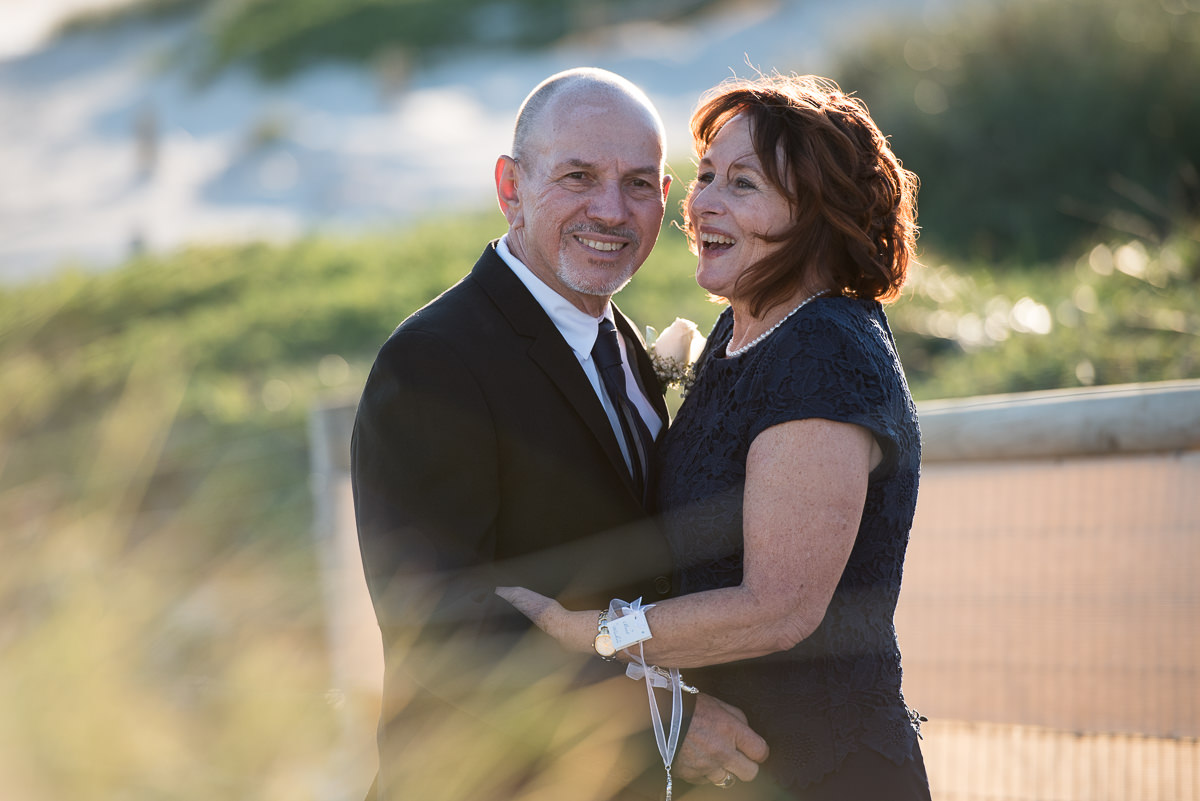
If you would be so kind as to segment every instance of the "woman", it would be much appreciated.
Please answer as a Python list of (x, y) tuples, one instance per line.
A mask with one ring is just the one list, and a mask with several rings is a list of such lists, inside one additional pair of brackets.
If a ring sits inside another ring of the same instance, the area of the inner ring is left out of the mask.
[[(918, 421), (881, 303), (898, 296), (915, 243), (915, 176), (902, 168), (862, 103), (825, 79), (775, 76), (721, 84), (705, 98), (691, 120), (700, 169), (685, 203), (685, 227), (698, 257), (697, 282), (727, 303), (698, 362), (696, 379), (674, 423), (659, 442), (658, 502), (676, 562), (678, 597), (658, 604), (645, 615), (653, 637), (641, 644), (647, 663), (686, 669), (687, 682), (742, 709), (771, 749), (764, 770), (783, 797), (806, 799), (929, 799), (915, 716), (904, 703), (893, 617), (917, 494), (920, 454)], [(501, 588), (499, 592), (569, 648), (593, 649), (598, 610), (572, 612), (527, 590)], [(736, 766), (711, 781), (728, 787)]]

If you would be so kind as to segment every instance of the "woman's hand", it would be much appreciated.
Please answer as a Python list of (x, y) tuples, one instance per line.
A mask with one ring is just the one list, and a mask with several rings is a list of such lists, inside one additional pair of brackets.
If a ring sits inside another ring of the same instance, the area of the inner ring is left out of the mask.
[(570, 612), (555, 600), (523, 587), (498, 587), (495, 593), (510, 603), (543, 631), (557, 640), (567, 651), (594, 652), (593, 643), (597, 630), (598, 611)]
[(565, 613), (565, 609), (555, 600), (523, 587), (497, 587), (496, 594), (505, 599), (540, 628), (553, 637), (552, 623), (556, 616)]

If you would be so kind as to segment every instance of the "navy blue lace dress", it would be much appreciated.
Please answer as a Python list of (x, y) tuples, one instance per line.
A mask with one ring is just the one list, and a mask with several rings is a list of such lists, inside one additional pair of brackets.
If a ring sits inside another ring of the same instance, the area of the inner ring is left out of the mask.
[(856, 424), (872, 431), (885, 454), (882, 463), (871, 473), (862, 521), (852, 553), (824, 620), (812, 635), (791, 650), (761, 658), (685, 671), (685, 678), (705, 692), (741, 708), (772, 749), (765, 768), (778, 784), (798, 789), (837, 769), (847, 755), (866, 747), (901, 765), (914, 753), (916, 727), (901, 693), (901, 661), (892, 620), (919, 486), (920, 438), (917, 417), (883, 308), (876, 302), (828, 296), (811, 302), (755, 347), (732, 359), (724, 355), (733, 328), (728, 308), (717, 321), (697, 368), (697, 378), (677, 416), (659, 443), (658, 501), (676, 563), (675, 585), (680, 595), (741, 583), (743, 553), (742, 504), (747, 453), (754, 438), (766, 428), (795, 419), (820, 418)]

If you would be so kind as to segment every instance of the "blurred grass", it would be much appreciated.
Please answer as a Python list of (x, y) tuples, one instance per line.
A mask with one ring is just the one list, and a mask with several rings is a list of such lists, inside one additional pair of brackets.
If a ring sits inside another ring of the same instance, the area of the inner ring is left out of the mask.
[[(3, 480), (0, 484), (0, 644), (0, 700), (6, 711), (0, 726), (0, 795), (15, 800), (149, 798), (309, 798), (336, 735), (332, 711), (326, 702), (322, 628), (308, 549), (249, 540), (237, 548), (221, 548), (214, 527), (222, 517), (220, 506), (240, 500), (213, 488), (224, 477), (217, 471), (199, 479), (196, 493), (173, 504), (153, 496), (187, 389), (187, 370), (173, 361), (178, 351), (166, 338), (150, 344), (114, 369), (116, 386), (106, 400), (78, 413), (69, 434), (11, 429), (12, 417), (5, 415)], [(18, 389), (5, 380), (7, 398)]]

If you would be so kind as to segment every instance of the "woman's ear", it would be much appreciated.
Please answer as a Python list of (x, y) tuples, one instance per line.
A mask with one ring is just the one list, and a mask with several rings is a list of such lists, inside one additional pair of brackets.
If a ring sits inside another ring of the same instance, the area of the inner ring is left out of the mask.
[(499, 156), (494, 169), (498, 203), (509, 224), (510, 231), (523, 225), (523, 217), (520, 200), (518, 168), (516, 160), (510, 156)]

